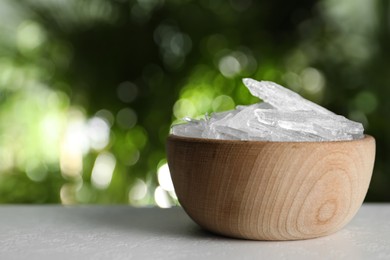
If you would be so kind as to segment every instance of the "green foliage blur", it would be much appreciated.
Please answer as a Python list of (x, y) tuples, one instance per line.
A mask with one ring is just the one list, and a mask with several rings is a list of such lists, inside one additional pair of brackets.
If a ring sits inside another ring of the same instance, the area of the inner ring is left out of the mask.
[(165, 158), (165, 141), (171, 125), (186, 116), (197, 117), (211, 112), (231, 109), (238, 105), (257, 102), (240, 82), (243, 77), (275, 81), (339, 114), (363, 123), (367, 133), (373, 135), (377, 142), (377, 158), (373, 177), (366, 201), (390, 201), (390, 163), (388, 159), (390, 148), (390, 102), (386, 100), (390, 95), (390, 2), (377, 0), (268, 1), (236, 0), (223, 1), (163, 0), (93, 0), (26, 0), (22, 1), (0, 0), (0, 203), (127, 203), (138, 206), (158, 204), (161, 208), (177, 204)]

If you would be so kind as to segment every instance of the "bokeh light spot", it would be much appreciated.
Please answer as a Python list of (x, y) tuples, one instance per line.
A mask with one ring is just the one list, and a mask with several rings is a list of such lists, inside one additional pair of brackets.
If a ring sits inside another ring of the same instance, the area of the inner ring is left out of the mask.
[(315, 94), (320, 93), (323, 89), (325, 85), (325, 81), (324, 77), (320, 71), (314, 68), (309, 67), (304, 69), (301, 74), (302, 81), (303, 87), (305, 90), (312, 94)]
[(60, 165), (62, 173), (64, 177), (78, 178), (81, 177), (82, 170), (83, 166), (83, 155), (89, 151), (89, 144), (85, 129), (85, 118), (83, 113), (79, 109), (73, 108), (69, 113), (69, 121), (67, 126), (65, 132), (61, 145), (60, 156)]
[(369, 125), (369, 123), (367, 117), (362, 111), (354, 110), (349, 113), (348, 118), (354, 121), (362, 123), (366, 130)]
[(140, 149), (142, 149), (146, 144), (148, 140), (148, 138), (146, 130), (142, 127), (138, 125), (129, 130), (126, 136), (126, 140), (127, 140), (136, 147)]
[(102, 109), (95, 113), (95, 116), (101, 118), (105, 120), (107, 124), (111, 127), (113, 124), (115, 119), (114, 116), (111, 111), (110, 111), (106, 109)]
[(180, 99), (174, 104), (173, 111), (173, 112), (176, 118), (179, 119), (186, 117), (186, 116), (191, 117), (195, 116), (197, 111), (192, 101), (188, 99)]
[(145, 198), (147, 194), (148, 188), (146, 184), (143, 180), (139, 179), (136, 179), (136, 180), (129, 192), (128, 197), (129, 197), (129, 201), (130, 203), (134, 203), (139, 201)]
[(217, 112), (230, 110), (235, 108), (235, 103), (232, 98), (226, 95), (221, 95), (217, 97), (216, 97), (213, 102), (212, 104), (212, 108), (214, 112)]
[(226, 77), (230, 78), (233, 77), (238, 74), (241, 70), (241, 66), (237, 58), (233, 56), (228, 55), (221, 58), (219, 62), (219, 69), (222, 74)]
[(285, 83), (285, 85), (292, 89), (295, 92), (299, 93), (302, 89), (302, 81), (301, 77), (297, 74), (293, 72), (290, 71), (283, 75), (283, 80)]
[(100, 150), (104, 148), (108, 145), (110, 138), (110, 128), (108, 124), (104, 119), (98, 117), (94, 117), (90, 119), (89, 119), (87, 123), (87, 131), (90, 143), (90, 147), (96, 150)]
[(354, 101), (356, 105), (357, 108), (361, 111), (367, 114), (371, 113), (375, 111), (378, 105), (378, 101), (376, 95), (369, 91), (362, 91), (356, 96)]
[(136, 164), (139, 160), (140, 158), (140, 154), (139, 150), (137, 150), (133, 151), (129, 156), (128, 154), (128, 159), (126, 161), (126, 165), (128, 166), (132, 166)]
[(37, 23), (33, 21), (24, 21), (19, 27), (17, 33), (17, 43), (19, 50), (23, 52), (35, 49), (39, 47), (44, 41), (45, 40), (45, 36), (44, 32), (38, 23)]
[(174, 187), (172, 181), (168, 165), (167, 162), (160, 167), (158, 169), (157, 173), (158, 177), (158, 181), (162, 189), (169, 192), (172, 191), (174, 191)]
[(36, 160), (31, 160), (26, 166), (25, 171), (28, 178), (35, 182), (40, 182), (44, 180), (47, 176), (48, 172), (47, 173), (47, 168), (40, 162)]
[(172, 206), (170, 200), (168, 192), (164, 190), (164, 189), (159, 186), (155, 189), (154, 196), (154, 198), (157, 205), (161, 208), (168, 208)]
[(122, 82), (117, 88), (117, 95), (120, 100), (125, 103), (131, 103), (136, 98), (138, 93), (138, 89), (136, 85), (130, 82), (126, 81), (127, 82)]
[(104, 153), (99, 154), (94, 164), (92, 171), (91, 177), (91, 181), (94, 186), (99, 189), (105, 189), (110, 185), (111, 181), (114, 171), (116, 163), (116, 160), (113, 154), (106, 152), (102, 152)]
[(80, 188), (78, 188), (76, 192), (75, 197), (76, 198), (78, 202), (85, 203), (91, 202), (91, 199), (92, 201), (94, 196), (91, 186), (85, 183), (81, 185), (80, 184)]
[(122, 108), (117, 114), (116, 118), (117, 122), (120, 127), (125, 129), (129, 129), (135, 126), (137, 122), (137, 115), (134, 110), (133, 110), (130, 108)]
[(75, 204), (76, 202), (76, 192), (80, 189), (83, 184), (82, 185), (82, 181), (81, 181), (77, 183), (69, 183), (63, 184), (60, 190), (60, 195), (61, 203), (65, 205)]

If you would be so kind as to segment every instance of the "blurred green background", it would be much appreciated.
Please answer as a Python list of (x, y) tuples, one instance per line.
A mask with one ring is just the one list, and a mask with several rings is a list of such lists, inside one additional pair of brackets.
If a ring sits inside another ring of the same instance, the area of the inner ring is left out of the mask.
[(366, 201), (390, 201), (390, 119), (390, 102), (386, 100), (390, 95), (390, 2), (377, 0), (267, 1), (241, 0), (222, 1), (160, 0), (117, 1), (49, 0), (0, 0), (0, 203), (127, 203), (138, 206), (158, 204), (161, 208), (177, 204), (165, 158), (165, 142), (171, 124), (186, 116), (197, 116), (210, 112), (231, 109), (237, 105), (257, 102), (240, 82), (243, 77), (275, 81), (289, 88), (337, 113), (363, 123), (367, 133), (375, 136), (377, 143), (377, 158), (373, 177)]

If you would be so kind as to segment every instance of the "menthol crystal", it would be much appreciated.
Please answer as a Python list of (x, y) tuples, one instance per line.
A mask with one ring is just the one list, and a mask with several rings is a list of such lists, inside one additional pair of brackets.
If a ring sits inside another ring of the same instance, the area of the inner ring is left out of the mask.
[(247, 78), (243, 80), (244, 85), (248, 88), (251, 94), (263, 100), (263, 102), (247, 106), (238, 106), (233, 110), (207, 115), (205, 119), (197, 120), (189, 118), (183, 118), (187, 122), (182, 124), (174, 125), (171, 130), (171, 134), (188, 137), (215, 139), (237, 140), (272, 141), (288, 141), (305, 142), (316, 141), (333, 141), (350, 140), (362, 138), (364, 134), (364, 130), (361, 123), (355, 122), (334, 113), (310, 101), (305, 99), (298, 94), (273, 82), (265, 81), (258, 81)]

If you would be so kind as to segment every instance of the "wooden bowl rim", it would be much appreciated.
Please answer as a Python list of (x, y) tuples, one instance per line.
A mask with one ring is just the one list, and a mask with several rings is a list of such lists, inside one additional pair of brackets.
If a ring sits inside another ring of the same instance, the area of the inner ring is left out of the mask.
[(349, 140), (335, 141), (309, 141), (305, 142), (283, 141), (263, 141), (241, 140), (234, 140), (214, 139), (200, 138), (180, 136), (171, 134), (167, 138), (168, 140), (195, 143), (206, 143), (225, 144), (223, 143), (230, 144), (286, 144), (306, 144), (310, 145), (317, 144), (344, 144), (342, 143), (348, 144), (353, 143), (364, 142), (375, 141), (374, 137), (370, 135), (364, 134), (364, 137), (360, 139)]

